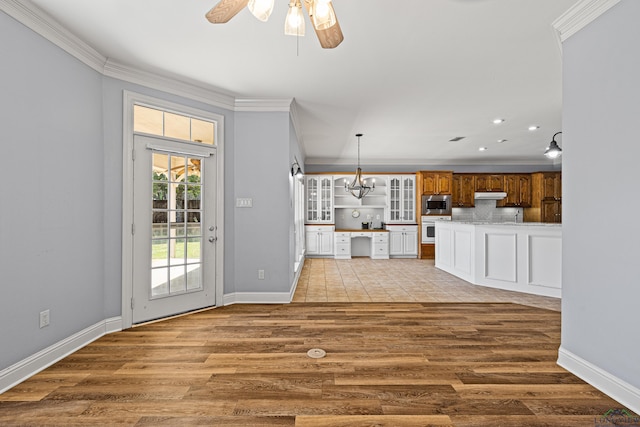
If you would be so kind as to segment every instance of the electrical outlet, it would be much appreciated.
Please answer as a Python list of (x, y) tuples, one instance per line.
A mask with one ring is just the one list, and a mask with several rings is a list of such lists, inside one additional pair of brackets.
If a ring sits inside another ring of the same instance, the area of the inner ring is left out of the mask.
[(42, 328), (48, 326), (50, 322), (50, 313), (49, 309), (40, 312), (39, 316), (40, 322), (40, 328)]
[(263, 280), (265, 279), (265, 270), (261, 269), (259, 270), (258, 271), (258, 279)]

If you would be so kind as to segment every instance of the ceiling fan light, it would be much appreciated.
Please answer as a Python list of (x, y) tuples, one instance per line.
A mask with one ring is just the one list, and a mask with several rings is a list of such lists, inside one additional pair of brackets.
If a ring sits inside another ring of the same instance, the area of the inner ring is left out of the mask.
[(311, 15), (314, 27), (318, 30), (324, 30), (329, 28), (335, 25), (337, 21), (334, 9), (332, 5), (331, 0), (315, 0), (312, 5)]
[(305, 22), (300, 1), (290, 2), (288, 12), (285, 21), (285, 26), (284, 31), (286, 35), (299, 36), (304, 36), (305, 32)]
[(266, 22), (270, 16), (273, 10), (274, 6), (274, 0), (249, 0), (247, 7), (256, 18), (264, 22)]

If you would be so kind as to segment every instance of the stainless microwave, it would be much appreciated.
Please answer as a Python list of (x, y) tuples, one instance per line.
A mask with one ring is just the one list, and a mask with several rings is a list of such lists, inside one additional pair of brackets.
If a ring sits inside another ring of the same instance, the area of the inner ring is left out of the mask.
[(422, 210), (421, 215), (451, 215), (451, 195), (422, 195)]

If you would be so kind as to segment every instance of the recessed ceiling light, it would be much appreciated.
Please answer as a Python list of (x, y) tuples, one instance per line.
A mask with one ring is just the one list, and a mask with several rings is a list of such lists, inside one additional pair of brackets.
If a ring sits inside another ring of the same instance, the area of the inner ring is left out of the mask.
[(489, 148), (485, 147), (481, 147), (480, 146), (479, 151), (485, 151)]
[(496, 141), (499, 143), (503, 143), (509, 141), (506, 139), (500, 139)]
[(540, 126), (534, 125), (530, 126), (529, 126), (528, 130), (530, 131), (534, 131), (540, 128), (538, 127)]
[(496, 124), (500, 124), (504, 122), (504, 119), (500, 118), (497, 118), (493, 120), (493, 123)]

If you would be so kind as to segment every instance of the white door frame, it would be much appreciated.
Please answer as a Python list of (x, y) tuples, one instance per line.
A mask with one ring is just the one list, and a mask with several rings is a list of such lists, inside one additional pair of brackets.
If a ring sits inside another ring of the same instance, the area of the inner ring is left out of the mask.
[(123, 94), (123, 149), (122, 160), (123, 164), (122, 211), (122, 330), (132, 327), (132, 310), (131, 306), (133, 285), (133, 237), (132, 233), (133, 215), (133, 153), (134, 149), (133, 112), (133, 104), (141, 104), (162, 110), (199, 118), (211, 120), (216, 122), (216, 133), (215, 137), (217, 156), (217, 201), (216, 208), (217, 244), (219, 248), (216, 252), (216, 286), (215, 293), (217, 306), (223, 304), (224, 230), (224, 116), (125, 90)]

